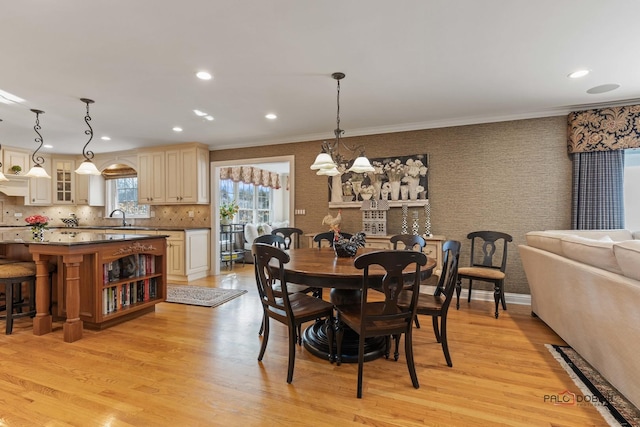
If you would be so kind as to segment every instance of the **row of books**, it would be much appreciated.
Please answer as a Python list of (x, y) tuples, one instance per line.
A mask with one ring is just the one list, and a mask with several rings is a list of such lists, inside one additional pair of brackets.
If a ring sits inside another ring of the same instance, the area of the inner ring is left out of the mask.
[(158, 294), (158, 282), (159, 278), (151, 278), (127, 283), (120, 285), (108, 287), (103, 289), (103, 314), (108, 314), (122, 309), (135, 303), (144, 302), (157, 298)]
[(155, 256), (148, 254), (134, 254), (112, 261), (113, 262), (103, 264), (103, 283), (105, 284), (128, 278), (144, 276), (146, 275), (155, 273)]

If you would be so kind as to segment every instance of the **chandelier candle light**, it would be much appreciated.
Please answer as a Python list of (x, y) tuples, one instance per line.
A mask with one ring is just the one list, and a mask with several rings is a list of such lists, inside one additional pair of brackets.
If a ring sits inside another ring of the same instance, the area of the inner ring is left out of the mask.
[(349, 147), (341, 138), (344, 130), (340, 129), (340, 81), (345, 77), (345, 73), (337, 72), (331, 75), (337, 82), (337, 117), (336, 119), (337, 125), (334, 131), (335, 136), (335, 140), (331, 143), (324, 141), (321, 146), (322, 150), (320, 154), (316, 157), (315, 161), (309, 168), (315, 170), (317, 175), (336, 176), (341, 174), (339, 167), (346, 163), (351, 163), (351, 160), (347, 161), (344, 157), (340, 155), (339, 150), (341, 145), (346, 149), (354, 153), (358, 152), (358, 155), (346, 172), (364, 173), (365, 172), (374, 172), (375, 170), (365, 155), (363, 145), (353, 147)]

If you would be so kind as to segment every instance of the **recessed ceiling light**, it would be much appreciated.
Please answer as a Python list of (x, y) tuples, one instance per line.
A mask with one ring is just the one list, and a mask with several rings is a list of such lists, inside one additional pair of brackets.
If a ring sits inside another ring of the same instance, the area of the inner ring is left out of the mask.
[(110, 141), (112, 139), (108, 136), (102, 136), (101, 139), (106, 141)]
[(590, 72), (591, 71), (586, 69), (582, 69), (573, 72), (568, 75), (568, 77), (574, 79), (583, 77), (589, 74)]
[(184, 130), (180, 127), (176, 126), (175, 128), (174, 126), (172, 130), (176, 132), (181, 132)]
[(201, 111), (196, 109), (194, 109), (193, 112), (198, 116), (202, 117), (207, 115), (207, 113)]
[(213, 121), (214, 119), (214, 117), (210, 115), (208, 115), (204, 117), (205, 119), (209, 121)]
[(208, 80), (212, 79), (212, 75), (209, 73), (205, 71), (200, 71), (196, 73), (196, 75), (197, 77), (202, 80)]
[(277, 115), (272, 113), (268, 113), (270, 114), (266, 114), (265, 117), (270, 120), (273, 120), (277, 118)]
[(599, 94), (609, 92), (615, 90), (621, 86), (618, 84), (604, 84), (588, 89), (586, 92), (589, 94)]
[(48, 144), (44, 144), (43, 147), (48, 149), (53, 148), (53, 145)]

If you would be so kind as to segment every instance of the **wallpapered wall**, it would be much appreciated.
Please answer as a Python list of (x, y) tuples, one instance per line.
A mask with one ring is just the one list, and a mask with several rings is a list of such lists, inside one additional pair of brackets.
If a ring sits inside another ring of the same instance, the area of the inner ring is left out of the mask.
[[(429, 193), (432, 210), (432, 233), (462, 241), (461, 266), (469, 263), (468, 232), (476, 230), (493, 230), (507, 232), (515, 238), (510, 247), (505, 291), (516, 293), (530, 293), (516, 246), (525, 243), (525, 233), (532, 230), (569, 228), (571, 199), (571, 166), (566, 147), (566, 116), (545, 118), (344, 138), (348, 144), (365, 144), (367, 157), (398, 156), (425, 153), (429, 154)], [(315, 172), (309, 169), (320, 149), (321, 140), (241, 149), (211, 151), (211, 161), (217, 161), (264, 157), (266, 152), (274, 156), (295, 155), (295, 209), (306, 209), (306, 215), (297, 215), (294, 220), (296, 226), (308, 233), (327, 231), (321, 222), (326, 213), (337, 214), (337, 210), (328, 210), (327, 178), (315, 176)], [(361, 212), (357, 209), (343, 209), (342, 230), (357, 231), (361, 229)], [(401, 233), (401, 208), (394, 208), (389, 211), (388, 234)], [(491, 290), (490, 286), (479, 283), (474, 288)], [(424, 211), (420, 210), (421, 233), (424, 223)]]

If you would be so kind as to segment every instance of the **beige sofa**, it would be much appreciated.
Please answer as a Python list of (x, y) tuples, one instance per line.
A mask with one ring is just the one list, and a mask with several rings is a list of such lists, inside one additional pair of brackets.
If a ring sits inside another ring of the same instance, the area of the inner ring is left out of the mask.
[(566, 230), (539, 231), (526, 234), (527, 245), (520, 245), (519, 250), (531, 293), (532, 311), (549, 326), (637, 407), (640, 407), (640, 232), (632, 233), (626, 230), (600, 230), (588, 231)]

